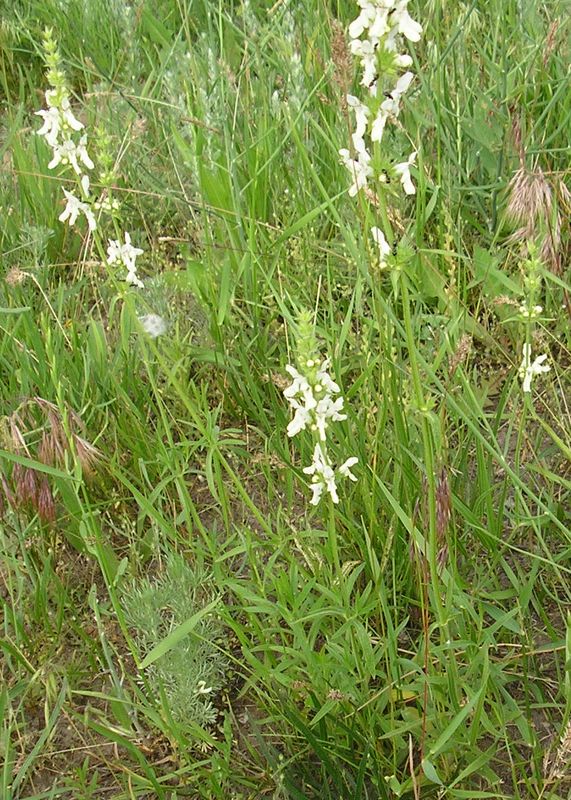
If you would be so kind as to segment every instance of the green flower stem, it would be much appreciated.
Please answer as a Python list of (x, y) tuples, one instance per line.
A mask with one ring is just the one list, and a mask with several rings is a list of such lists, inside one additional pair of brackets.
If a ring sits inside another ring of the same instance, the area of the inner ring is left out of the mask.
[(334, 577), (341, 577), (341, 563), (339, 559), (339, 555), (337, 541), (336, 524), (335, 505), (330, 495), (328, 498), (328, 518), (327, 529), (328, 537), (329, 559), (333, 569)]
[(407, 276), (402, 272), (400, 281), (402, 301), (404, 326), (416, 406), (421, 416), (421, 428), (428, 492), (429, 525), (428, 548), (427, 556), (429, 565), (432, 589), (439, 625), (443, 634), (447, 633), (447, 626), (441, 593), (442, 589), (437, 562), (438, 543), (437, 538), (436, 493), (434, 446), (429, 420), (425, 411), (427, 404), (423, 391), (421, 375), (416, 355), (416, 346), (411, 318), (410, 299)]

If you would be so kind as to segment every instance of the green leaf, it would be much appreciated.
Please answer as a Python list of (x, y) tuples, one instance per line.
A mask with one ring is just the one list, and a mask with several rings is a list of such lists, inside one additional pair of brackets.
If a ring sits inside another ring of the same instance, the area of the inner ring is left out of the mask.
[(426, 758), (422, 760), (421, 765), (424, 773), (428, 780), (432, 782), (442, 786), (443, 784), (442, 780), (439, 777), (433, 764)]
[(145, 669), (167, 653), (172, 649), (195, 628), (199, 621), (214, 609), (219, 603), (221, 599), (217, 598), (206, 606), (176, 628), (147, 654), (147, 655), (139, 665), (139, 669)]
[(52, 476), (52, 477), (79, 482), (77, 478), (56, 468), (38, 461), (22, 456), (17, 455), (6, 450), (0, 449), (0, 457), (12, 462), (32, 469), (38, 472), (44, 473)]

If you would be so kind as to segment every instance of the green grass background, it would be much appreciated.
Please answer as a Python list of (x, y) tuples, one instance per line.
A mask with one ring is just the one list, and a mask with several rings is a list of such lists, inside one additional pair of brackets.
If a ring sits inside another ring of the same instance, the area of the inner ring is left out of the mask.
[[(506, 212), (509, 181), (520, 165), (514, 132), (518, 128), (528, 170), (542, 170), (551, 183), (568, 182), (571, 112), (568, 9), (564, 2), (429, 0), (409, 7), (425, 33), (413, 51), (415, 82), (389, 148), (418, 150), (417, 195), (395, 202), (395, 223), (415, 248), (403, 276), (377, 269), (368, 231), (377, 222), (373, 206), (347, 196), (348, 176), (336, 152), (348, 144), (351, 129), (332, 41), (358, 13), (355, 2), (224, 2), (169, 0), (4, 0), (0, 2), (0, 254), (0, 401), (3, 473), (15, 467), (5, 422), (28, 397), (54, 402), (64, 420), (72, 408), (103, 457), (94, 477), (87, 476), (74, 454), (48, 476), (58, 505), (56, 525), (44, 525), (30, 509), (5, 508), (0, 527), (1, 676), (0, 795), (4, 800), (52, 798), (348, 798), (567, 798), (570, 782), (551, 768), (571, 713), (571, 595), (568, 241), (566, 195), (560, 194), (562, 270), (542, 266), (541, 317), (533, 328), (539, 352), (549, 352), (552, 368), (525, 398), (517, 373), (526, 329), (497, 299), (524, 300), (523, 259)], [(40, 40), (48, 24), (59, 43), (73, 97), (95, 153), (113, 152), (122, 225), (146, 251), (139, 264), (147, 287), (140, 294), (107, 281), (98, 251), (59, 220), (62, 182), (47, 169), (48, 148), (35, 133), (46, 87)], [(302, 309), (314, 310), (316, 330), (345, 398), (349, 419), (337, 427), (336, 461), (358, 455), (357, 484), (344, 483), (339, 507), (311, 508), (301, 466), (311, 459), (311, 441), (286, 439), (289, 410), (283, 397), (284, 365), (295, 361), (295, 321)], [(188, 565), (188, 617), (152, 638), (138, 636), (126, 611), (129, 593), (168, 574), (175, 553)], [(169, 657), (182, 677), (180, 647), (190, 639), (222, 676), (212, 697), (213, 719), (181, 717), (159, 667)], [(450, 486), (452, 513), (444, 541), (435, 539), (437, 478), (442, 474)], [(166, 316), (169, 332), (155, 341), (144, 337), (135, 315), (149, 311)], [(39, 415), (26, 434), (34, 454), (45, 423)], [(450, 368), (464, 335), (472, 338), (469, 353), (453, 372)]]

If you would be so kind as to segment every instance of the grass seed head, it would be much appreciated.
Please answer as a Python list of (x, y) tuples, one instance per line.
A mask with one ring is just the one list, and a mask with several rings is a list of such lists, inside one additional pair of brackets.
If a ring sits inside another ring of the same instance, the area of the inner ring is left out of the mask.
[(567, 725), (561, 737), (560, 742), (555, 757), (551, 760), (549, 752), (546, 754), (543, 765), (545, 777), (552, 780), (563, 778), (569, 774), (569, 766), (571, 762), (571, 719)]
[(527, 170), (522, 164), (510, 181), (508, 188), (509, 192), (507, 210), (507, 215), (510, 220), (520, 226), (509, 236), (508, 243), (529, 242), (536, 239), (540, 240), (539, 251), (539, 258), (557, 274), (561, 273), (561, 255), (560, 251), (561, 233), (561, 215), (556, 203), (556, 194), (562, 198), (569, 195), (567, 188), (560, 192), (560, 186), (553, 187), (540, 168), (533, 171)]
[(82, 437), (74, 433), (73, 439), (76, 453), (82, 469), (85, 475), (89, 477), (93, 475), (98, 464), (101, 461), (102, 455), (99, 450)]
[(7, 272), (5, 277), (5, 281), (7, 285), (13, 288), (20, 285), (26, 280), (27, 274), (18, 267), (13, 265)]
[(450, 360), (449, 371), (449, 375), (452, 376), (458, 367), (466, 362), (470, 353), (472, 345), (472, 337), (468, 334), (464, 333), (461, 338), (455, 351)]
[(530, 234), (525, 238), (532, 238), (537, 220), (539, 216), (550, 217), (553, 203), (553, 195), (552, 190), (542, 170), (538, 169), (532, 172), (522, 166), (517, 171), (509, 183), (509, 195), (507, 211), (509, 217), (513, 222), (526, 224), (523, 230), (530, 230)]
[(350, 54), (343, 27), (339, 21), (335, 20), (332, 25), (331, 54), (334, 69), (333, 76), (333, 82), (338, 88), (341, 95), (341, 107), (344, 112), (347, 108), (347, 101), (346, 96), (349, 90), (351, 84), (352, 66), (351, 54)]
[[(13, 508), (15, 508), (16, 504), (14, 496), (11, 488), (4, 474), (0, 472), (0, 481), (2, 488), (4, 497), (9, 505)], [(4, 510), (4, 504), (2, 500), (2, 513)]]
[(544, 47), (544, 53), (542, 62), (544, 67), (546, 67), (557, 44), (557, 35), (560, 25), (560, 21), (556, 19), (552, 21), (547, 34)]
[(52, 524), (55, 522), (56, 516), (56, 510), (55, 503), (48, 480), (44, 475), (40, 482), (40, 486), (37, 497), (37, 510), (40, 517), (44, 522)]

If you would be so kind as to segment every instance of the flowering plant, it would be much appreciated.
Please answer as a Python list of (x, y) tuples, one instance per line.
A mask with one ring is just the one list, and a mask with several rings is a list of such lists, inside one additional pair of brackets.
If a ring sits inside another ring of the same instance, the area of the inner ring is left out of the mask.
[[(57, 44), (50, 29), (45, 32), (43, 43), (44, 57), (47, 68), (47, 78), (50, 88), (45, 92), (46, 108), (35, 112), (44, 122), (37, 132), (52, 149), (52, 157), (48, 164), (50, 170), (58, 168), (71, 169), (77, 187), (75, 192), (63, 188), (66, 204), (59, 217), (60, 221), (74, 227), (81, 216), (85, 218), (90, 233), (97, 231), (98, 225), (95, 213), (107, 212), (113, 214), (118, 208), (117, 201), (108, 197), (106, 193), (96, 199), (92, 196), (90, 176), (85, 170), (93, 170), (95, 165), (87, 150), (88, 138), (84, 124), (75, 117), (71, 108), (70, 95)], [(109, 241), (106, 261), (108, 265), (121, 264), (127, 269), (126, 282), (142, 289), (144, 285), (137, 273), (136, 258), (145, 252), (131, 244), (130, 234), (126, 232), (121, 243), (121, 238)], [(103, 175), (103, 184), (109, 184), (109, 169)]]
[(349, 189), (349, 196), (355, 196), (360, 190), (368, 188), (368, 181), (376, 176), (384, 184), (392, 177), (399, 179), (407, 196), (416, 192), (409, 170), (417, 158), (414, 151), (406, 160), (395, 164), (384, 164), (383, 170), (375, 172), (375, 160), (371, 152), (371, 146), (382, 141), (387, 124), (396, 122), (400, 113), (402, 98), (411, 85), (414, 75), (409, 71), (398, 73), (412, 65), (411, 55), (399, 53), (399, 38), (403, 37), (412, 42), (419, 41), (423, 28), (411, 18), (407, 10), (408, 0), (357, 0), (361, 9), (359, 16), (349, 25), (350, 51), (358, 57), (363, 70), (360, 85), (366, 88), (367, 94), (364, 102), (354, 95), (347, 95), (347, 104), (355, 116), (355, 129), (351, 137), (353, 152), (344, 148), (339, 151), (342, 162), (351, 174), (353, 181)]
[(336, 476), (347, 477), (353, 481), (358, 480), (350, 470), (359, 460), (355, 457), (350, 457), (339, 467), (335, 469), (329, 457), (327, 444), (331, 422), (347, 420), (347, 415), (342, 413), (344, 402), (342, 395), (334, 399), (340, 392), (340, 387), (329, 375), (329, 360), (321, 360), (309, 314), (302, 314), (299, 321), (298, 354), (299, 369), (287, 364), (285, 369), (294, 381), (284, 390), (284, 395), (294, 411), (294, 415), (287, 428), (288, 436), (292, 437), (307, 429), (312, 433), (314, 440), (313, 459), (311, 465), (303, 468), (303, 472), (311, 477), (312, 505), (317, 505), (326, 491), (334, 503), (339, 503), (336, 480)]

